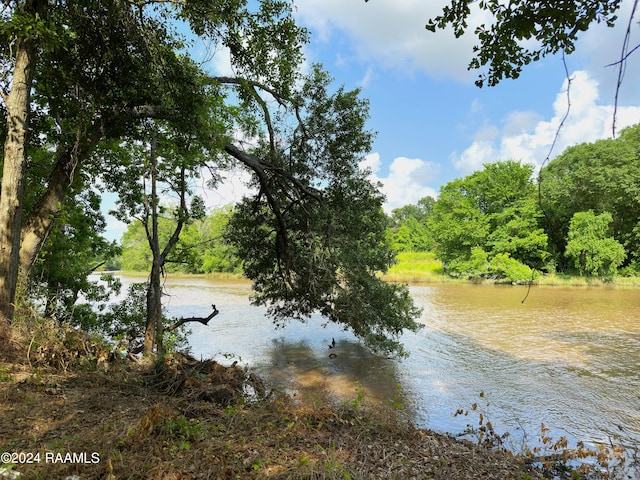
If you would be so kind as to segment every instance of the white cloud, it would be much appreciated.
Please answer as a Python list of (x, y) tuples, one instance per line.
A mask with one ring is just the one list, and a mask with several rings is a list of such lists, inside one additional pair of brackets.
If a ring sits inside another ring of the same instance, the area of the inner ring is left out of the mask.
[[(295, 0), (299, 19), (304, 24), (312, 28), (315, 34), (314, 42), (328, 43), (338, 32), (348, 36), (355, 53), (362, 62), (374, 61), (379, 66), (398, 68), (402, 70), (422, 69), (439, 78), (451, 78), (468, 81), (477, 75), (467, 72), (467, 65), (470, 59), (474, 37), (470, 35), (456, 39), (451, 31), (428, 32), (425, 28), (428, 19), (438, 15), (449, 1), (442, 0), (426, 2), (422, 0), (374, 1), (366, 3), (362, 1), (326, 0), (320, 2), (313, 0)], [(469, 28), (470, 32), (483, 14), (474, 13)], [(336, 52), (336, 59), (343, 62), (349, 52)]]
[[(558, 129), (567, 111), (567, 83), (566, 79), (553, 104), (554, 113), (552, 118), (547, 120), (532, 112), (511, 112), (504, 118), (502, 129), (494, 125), (485, 126), (478, 131), (472, 144), (460, 154), (453, 152), (451, 159), (456, 169), (465, 174), (481, 169), (483, 164), (506, 159), (520, 160), (540, 167), (548, 155)], [(569, 95), (571, 106), (552, 153), (551, 158), (555, 157), (569, 146), (611, 137), (612, 129), (613, 106), (599, 104), (599, 83), (585, 71), (577, 71), (572, 74)], [(618, 108), (616, 124), (618, 130), (637, 123), (640, 118), (640, 106)]]
[(374, 71), (373, 66), (370, 65), (367, 69), (363, 78), (358, 82), (358, 86), (363, 89), (368, 87), (371, 81), (374, 76)]
[[(468, 72), (467, 67), (473, 53), (473, 47), (477, 42), (477, 37), (472, 33), (479, 24), (491, 24), (492, 19), (489, 14), (472, 5), (465, 36), (456, 39), (450, 28), (433, 33), (424, 29), (427, 21), (442, 13), (443, 6), (450, 4), (450, 0), (396, 0), (392, 1), (294, 0), (299, 20), (314, 31), (314, 42), (329, 43), (339, 33), (347, 36), (353, 52), (335, 52), (337, 62), (344, 62), (349, 55), (353, 53), (363, 62), (374, 62), (377, 66), (397, 68), (403, 71), (420, 69), (437, 78), (452, 79), (470, 84), (478, 76), (478, 72)], [(623, 41), (633, 2), (623, 1), (615, 28), (609, 28), (604, 24), (593, 23), (587, 32), (582, 34), (576, 46), (576, 53), (568, 57), (569, 68), (586, 68), (607, 92), (614, 92), (617, 79), (617, 68), (606, 66), (619, 60)], [(640, 52), (636, 52), (627, 65), (626, 81), (621, 91), (623, 104), (640, 102), (640, 84), (632, 80), (640, 76)], [(631, 48), (639, 43), (640, 32), (635, 21), (632, 25)], [(579, 66), (571, 65), (577, 61)]]
[(373, 175), (380, 170), (382, 164), (379, 153), (373, 153), (366, 156), (359, 164), (360, 169), (363, 170), (369, 169)]
[(382, 177), (378, 175), (382, 164), (379, 153), (371, 153), (359, 164), (362, 169), (369, 168), (371, 172), (370, 179), (381, 184), (381, 191), (386, 197), (385, 210), (389, 212), (394, 209), (409, 204), (415, 204), (421, 198), (428, 196), (436, 197), (438, 193), (432, 188), (425, 185), (433, 178), (438, 169), (437, 165), (420, 159), (411, 159), (404, 157), (398, 157), (394, 159), (389, 168), (388, 177)]
[(470, 107), (470, 112), (474, 114), (476, 114), (481, 113), (484, 109), (485, 108), (483, 103), (479, 100), (478, 99), (474, 99)]
[(236, 204), (244, 197), (256, 192), (247, 185), (252, 177), (251, 173), (244, 169), (238, 167), (226, 172), (220, 174), (220, 180), (214, 188), (210, 188), (207, 184), (211, 177), (210, 173), (206, 172), (198, 182), (196, 186), (196, 193), (202, 196), (207, 208), (215, 208), (231, 204)]
[[(362, 170), (368, 169), (371, 173), (370, 180), (382, 184), (381, 191), (386, 196), (385, 210), (389, 212), (393, 209), (409, 204), (415, 204), (421, 198), (428, 196), (437, 197), (436, 190), (425, 185), (434, 178), (439, 169), (436, 164), (419, 159), (412, 159), (404, 157), (398, 157), (394, 159), (390, 166), (386, 177), (379, 176), (382, 165), (379, 153), (372, 153), (364, 158), (359, 165)], [(208, 175), (203, 175), (196, 188), (197, 192), (202, 195), (208, 208), (217, 207), (240, 201), (244, 196), (255, 192), (246, 186), (251, 177), (251, 173), (239, 168), (231, 172), (224, 173), (223, 178), (214, 190), (205, 186)]]
[(515, 135), (523, 133), (534, 128), (542, 120), (542, 116), (536, 112), (528, 111), (515, 111), (508, 114), (506, 120), (504, 130), (504, 135)]
[(224, 46), (218, 48), (212, 58), (210, 63), (213, 70), (216, 75), (223, 76), (233, 76), (235, 73), (232, 66), (231, 61), (231, 55), (230, 51), (228, 47)]

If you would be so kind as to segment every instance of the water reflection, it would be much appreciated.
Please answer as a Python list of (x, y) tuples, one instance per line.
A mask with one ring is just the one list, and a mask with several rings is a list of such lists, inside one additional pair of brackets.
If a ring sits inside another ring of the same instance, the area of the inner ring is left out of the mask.
[(401, 375), (396, 362), (373, 354), (359, 343), (353, 340), (342, 339), (336, 342), (334, 347), (330, 349), (328, 345), (322, 350), (315, 349), (306, 341), (291, 342), (283, 338), (273, 339), (272, 346), (268, 351), (269, 365), (261, 368), (268, 382), (297, 396), (302, 394), (307, 398), (324, 402), (331, 400), (350, 402), (360, 398), (367, 402), (379, 405), (387, 405), (400, 408), (410, 404), (407, 394), (402, 386)]
[[(316, 315), (306, 323), (293, 322), (284, 330), (276, 330), (263, 309), (249, 305), (249, 283), (169, 278), (166, 283), (169, 314), (181, 316), (207, 316), (213, 303), (222, 312), (207, 326), (193, 323), (190, 341), (195, 355), (226, 360), (223, 355), (230, 352), (279, 388), (318, 399), (330, 398), (352, 402), (359, 393), (371, 401), (406, 404), (419, 425), (459, 434), (473, 419), (452, 416), (458, 408), (466, 409), (478, 401), (498, 432), (509, 431), (535, 440), (541, 421), (551, 428), (554, 435), (596, 442), (618, 441), (628, 446), (640, 445), (640, 291), (631, 289), (534, 287), (523, 305), (524, 288), (465, 285), (413, 286), (410, 291), (417, 304), (425, 308), (421, 321), (426, 326), (416, 334), (408, 333), (401, 338), (410, 354), (409, 359), (389, 360), (372, 355), (349, 333), (332, 323), (323, 328), (324, 320)], [(327, 348), (335, 337), (336, 349)], [(481, 403), (479, 392), (487, 394)]]
[[(640, 293), (636, 290), (583, 288), (534, 288), (525, 304), (521, 303), (524, 289), (497, 287), (452, 285), (432, 287), (412, 287), (412, 294), (418, 303), (425, 305), (425, 329), (416, 336), (405, 336), (409, 351), (419, 352), (417, 363), (439, 364), (443, 371), (411, 379), (412, 387), (426, 397), (422, 422), (445, 430), (460, 431), (469, 423), (467, 418), (450, 418), (451, 407), (466, 408), (478, 401), (479, 391), (484, 391), (491, 405), (487, 408), (497, 431), (522, 430), (534, 438), (542, 422), (551, 427), (554, 436), (566, 435), (570, 438), (605, 443), (617, 438), (626, 446), (637, 446), (640, 442)], [(424, 386), (435, 383), (434, 379), (445, 383), (437, 395), (426, 393)]]

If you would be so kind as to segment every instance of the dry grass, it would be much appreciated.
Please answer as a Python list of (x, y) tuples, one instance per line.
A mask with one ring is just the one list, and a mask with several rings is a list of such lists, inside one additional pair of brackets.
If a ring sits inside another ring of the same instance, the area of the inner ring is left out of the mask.
[[(29, 366), (24, 350), (18, 349), (10, 360), (0, 364), (0, 445), (1, 451), (40, 453), (42, 462), (15, 466), (24, 479), (55, 479), (75, 475), (83, 479), (490, 479), (539, 479), (538, 474), (508, 454), (493, 451), (413, 426), (390, 411), (363, 407), (326, 405), (313, 407), (295, 402), (287, 396), (265, 390), (259, 379), (237, 366), (226, 367), (211, 361), (199, 361), (179, 355), (152, 366), (110, 362), (88, 372), (80, 361), (73, 369), (65, 361), (66, 371), (45, 366)], [(46, 452), (65, 454), (69, 452), (85, 453), (88, 461), (83, 463), (44, 462)], [(92, 464), (93, 452), (99, 455), (99, 461)]]

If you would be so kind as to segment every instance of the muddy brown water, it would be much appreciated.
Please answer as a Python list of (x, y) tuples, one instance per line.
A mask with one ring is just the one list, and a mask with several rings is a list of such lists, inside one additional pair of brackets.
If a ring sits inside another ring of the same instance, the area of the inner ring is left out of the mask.
[[(593, 287), (533, 287), (523, 304), (527, 290), (523, 287), (442, 284), (410, 287), (413, 298), (424, 310), (421, 320), (425, 327), (417, 333), (406, 333), (402, 338), (410, 357), (399, 360), (374, 356), (349, 333), (333, 323), (326, 326), (321, 316), (314, 317), (307, 323), (292, 322), (284, 329), (275, 329), (262, 308), (251, 306), (248, 300), (251, 291), (248, 282), (211, 281), (199, 278), (169, 278), (166, 283), (168, 314), (178, 316), (207, 316), (213, 303), (222, 312), (207, 325), (191, 324), (190, 342), (193, 354), (226, 362), (238, 360), (281, 389), (308, 399), (330, 397), (351, 403), (358, 399), (400, 406), (421, 426), (460, 435), (470, 425), (477, 426), (477, 413), (453, 416), (458, 409), (469, 410), (474, 403), (499, 433), (510, 432), (512, 446), (516, 451), (524, 444), (535, 446), (542, 421), (554, 437), (567, 436), (572, 443), (580, 439), (592, 444), (613, 441), (629, 447), (640, 446), (640, 289)], [(137, 279), (123, 276), (124, 285)], [(335, 338), (335, 348), (328, 348)]]

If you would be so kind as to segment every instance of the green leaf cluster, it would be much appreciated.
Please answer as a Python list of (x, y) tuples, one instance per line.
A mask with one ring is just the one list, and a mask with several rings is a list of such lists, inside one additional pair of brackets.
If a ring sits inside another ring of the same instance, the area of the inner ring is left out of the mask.
[[(419, 243), (414, 238), (430, 238), (436, 255), (441, 259), (448, 274), (464, 278), (489, 278), (518, 282), (529, 281), (539, 272), (564, 272), (590, 276), (610, 277), (623, 267), (625, 275), (640, 271), (640, 125), (623, 130), (619, 138), (580, 144), (569, 148), (540, 171), (537, 186), (533, 178), (533, 167), (510, 160), (485, 165), (483, 170), (451, 182), (442, 187), (439, 198), (423, 217), (419, 205), (410, 205), (393, 211), (390, 220), (389, 235), (397, 250), (409, 250)], [(424, 225), (417, 225), (416, 217), (426, 219), (425, 237), (419, 237)]]
[[(238, 274), (242, 273), (242, 263), (233, 247), (224, 240), (224, 232), (232, 213), (232, 207), (228, 206), (212, 210), (202, 218), (192, 221), (183, 231), (166, 267), (166, 272), (177, 272), (197, 274), (202, 273), (231, 273)], [(121, 269), (131, 271), (150, 271), (152, 259), (143, 225), (139, 222), (131, 222), (121, 239), (122, 252), (120, 257)], [(176, 222), (174, 216), (161, 216), (159, 222), (160, 243), (164, 244), (174, 230)]]
[[(449, 5), (444, 6), (441, 14), (429, 20), (425, 28), (433, 33), (437, 30), (452, 27), (456, 37), (462, 36), (468, 30), (468, 19), (473, 14), (483, 14), (491, 20), (476, 27), (474, 32), (479, 41), (473, 48), (474, 56), (469, 64), (469, 69), (482, 70), (476, 84), (479, 88), (484, 85), (495, 86), (504, 78), (517, 79), (525, 66), (546, 56), (560, 52), (568, 54), (573, 53), (579, 33), (586, 31), (593, 23), (603, 22), (612, 27), (617, 19), (616, 13), (620, 6), (621, 0), (561, 0), (541, 2), (532, 0), (513, 0), (506, 2), (499, 0), (482, 0), (478, 2), (472, 2), (465, 0), (452, 0)], [(471, 4), (481, 12), (472, 12)]]
[(433, 206), (435, 203), (435, 199), (431, 197), (424, 197), (418, 201), (416, 205), (407, 205), (393, 210), (390, 217), (390, 225), (389, 230), (390, 240), (394, 249), (398, 252), (424, 252), (433, 249), (434, 241), (430, 231), (427, 226), (427, 222), (433, 211)]
[(531, 268), (542, 269), (547, 258), (547, 237), (540, 224), (541, 212), (536, 201), (535, 188), (532, 177), (534, 167), (511, 160), (484, 165), (484, 169), (464, 178), (450, 182), (442, 188), (428, 223), (436, 244), (436, 251), (449, 273), (456, 276), (472, 278), (488, 277), (520, 282), (531, 278)]
[(264, 145), (258, 153), (270, 156), (271, 162), (298, 179), (293, 190), (290, 175), (265, 175), (257, 185), (258, 195), (240, 202), (232, 216), (226, 237), (243, 260), (244, 274), (254, 282), (254, 303), (265, 305), (277, 324), (284, 325), (291, 319), (305, 320), (318, 311), (329, 321), (343, 324), (373, 348), (388, 352), (403, 352), (398, 337), (404, 329), (416, 330), (419, 311), (413, 304), (406, 287), (386, 284), (376, 274), (386, 271), (394, 260), (394, 253), (386, 237), (387, 218), (382, 209), (383, 197), (359, 167), (359, 162), (371, 146), (372, 134), (364, 127), (368, 117), (368, 103), (359, 98), (357, 91), (329, 90), (331, 79), (316, 66), (302, 86), (297, 115), (302, 119), (303, 128), (280, 131), (281, 145)]
[[(540, 174), (541, 205), (545, 213), (545, 229), (548, 233), (552, 252), (557, 255), (563, 253), (567, 245), (569, 232), (572, 219), (576, 213), (590, 211), (597, 215), (607, 212), (611, 215), (611, 233), (614, 239), (622, 244), (627, 254), (626, 264), (637, 265), (640, 261), (640, 181), (640, 124), (621, 131), (619, 138), (602, 140), (591, 143), (585, 143), (569, 148), (545, 167)], [(569, 267), (569, 264), (562, 264), (561, 268)]]
[(569, 229), (567, 246), (565, 254), (569, 259), (573, 260), (575, 268), (583, 275), (608, 277), (614, 275), (619, 267), (624, 261), (626, 254), (623, 246), (611, 236), (610, 226), (613, 220), (612, 216), (608, 211), (596, 216), (592, 210), (584, 212), (578, 212), (573, 215)]
[(95, 191), (87, 190), (78, 196), (78, 203), (68, 203), (61, 212), (59, 218), (34, 266), (33, 276), (29, 286), (29, 296), (44, 304), (44, 314), (49, 317), (91, 330), (97, 321), (96, 311), (89, 303), (104, 305), (108, 301), (111, 294), (119, 292), (119, 283), (110, 280), (103, 281), (89, 275), (109, 265), (110, 261), (119, 253), (119, 247), (113, 242), (106, 241), (102, 236), (106, 226), (104, 218), (100, 210), (100, 198)]

